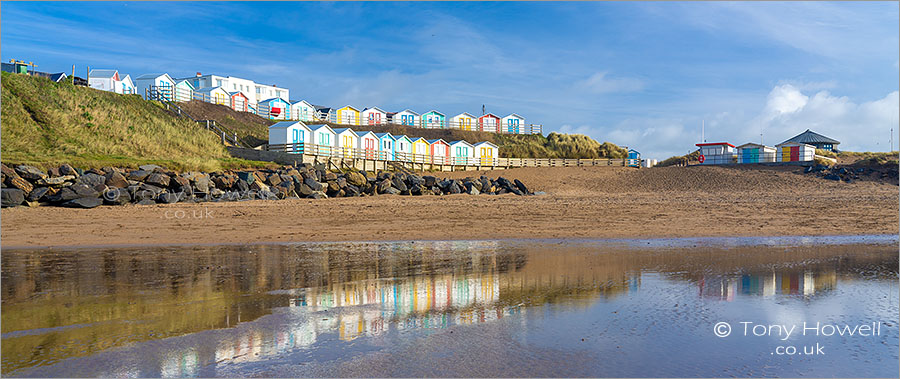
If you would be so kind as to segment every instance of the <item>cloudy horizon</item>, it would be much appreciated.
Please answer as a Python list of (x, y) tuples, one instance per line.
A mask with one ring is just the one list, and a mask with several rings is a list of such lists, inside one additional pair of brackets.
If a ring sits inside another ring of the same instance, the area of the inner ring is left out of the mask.
[(762, 142), (772, 145), (810, 129), (841, 141), (840, 149), (856, 151), (887, 151), (892, 127), (897, 137), (900, 74), (897, 2), (839, 3), (825, 2), (503, 3), (37, 3), (3, 2), (2, 60), (21, 59), (37, 62), (39, 71), (70, 72), (74, 63), (80, 77), (86, 68), (115, 68), (134, 77), (149, 72), (167, 72), (178, 78), (199, 72), (235, 76), (290, 88), (292, 99), (333, 106), (378, 107), (392, 112), (408, 108), (421, 112), (437, 109), (449, 115), (465, 112), (519, 113), (548, 132), (578, 133), (640, 150), (645, 157), (661, 159), (690, 152), (699, 141), (703, 124), (707, 141)]

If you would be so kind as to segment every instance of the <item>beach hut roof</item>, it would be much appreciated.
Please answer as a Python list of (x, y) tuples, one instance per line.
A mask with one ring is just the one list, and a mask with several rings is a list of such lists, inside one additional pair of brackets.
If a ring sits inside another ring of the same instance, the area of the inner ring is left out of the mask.
[(736, 147), (739, 149), (741, 149), (747, 147), (758, 147), (769, 148), (771, 147), (761, 144), (754, 143), (750, 142), (752, 143), (746, 143)]
[(444, 114), (436, 110), (431, 110), (427, 112), (424, 114), (432, 113), (443, 116), (445, 116)]
[(197, 89), (196, 88), (195, 92), (206, 93), (210, 93), (217, 90), (221, 90), (226, 93), (229, 93), (220, 86), (215, 86), (217, 87), (208, 87)]
[(376, 110), (382, 113), (386, 113), (386, 112), (377, 107), (368, 107), (363, 110), (363, 112), (364, 112), (368, 110)]
[(399, 112), (395, 112), (395, 114), (405, 112), (413, 114), (417, 116), (419, 116), (419, 114), (418, 113), (413, 111), (409, 109), (405, 109), (405, 110)]
[(136, 78), (139, 79), (154, 79), (158, 78), (162, 76), (166, 76), (170, 81), (175, 82), (173, 78), (166, 73), (147, 73)]
[(426, 141), (430, 144), (441, 143), (447, 144), (445, 143), (447, 142), (442, 139), (430, 139), (432, 140), (428, 140)]
[(359, 136), (356, 132), (349, 128), (337, 128), (332, 130), (336, 133), (334, 134), (341, 134), (345, 132), (346, 131), (350, 131), (353, 135), (358, 137)]
[(339, 109), (343, 109), (347, 108), (352, 109), (358, 112), (360, 111), (356, 108), (350, 105), (346, 105), (343, 107)]
[(497, 145), (491, 142), (487, 141), (483, 141), (481, 142), (476, 143), (472, 146), (478, 147), (477, 146), (485, 145), (485, 144), (489, 145), (494, 148), (499, 148)]
[(68, 77), (66, 73), (64, 72), (59, 72), (61, 73), (56, 73), (51, 75), (50, 78), (51, 81), (56, 82), (60, 82), (60, 81), (65, 79)]
[(782, 144), (792, 142), (808, 144), (830, 144), (835, 145), (840, 144), (840, 142), (831, 138), (822, 135), (807, 129), (806, 131), (798, 135), (783, 142)]
[(399, 136), (394, 136), (395, 141), (396, 140), (405, 139), (411, 142), (413, 141), (412, 139), (405, 135), (401, 135)]
[(370, 131), (360, 131), (359, 133), (358, 131), (358, 136), (361, 138), (367, 135), (371, 134), (372, 136), (377, 138), (377, 137), (374, 132)]
[(464, 140), (454, 140), (456, 141), (451, 141), (447, 144), (452, 145), (453, 145), (461, 143), (470, 146), (468, 147), (473, 147), (474, 145)]
[(384, 133), (375, 133), (376, 136), (380, 139), (385, 138), (383, 137), (388, 137), (392, 139), (394, 139), (393, 135), (390, 133), (386, 132)]
[(468, 116), (470, 118), (474, 118), (476, 117), (467, 112), (463, 112), (453, 117), (466, 116)]
[(423, 137), (417, 137), (413, 139), (412, 140), (413, 143), (417, 142), (421, 140), (427, 143), (428, 143), (428, 140)]
[(248, 98), (240, 91), (232, 91), (227, 93), (232, 97), (236, 96), (234, 95), (239, 95), (245, 98)]
[(811, 148), (815, 148), (815, 146), (810, 144), (795, 142), (786, 142), (788, 141), (775, 145), (776, 147), (785, 146), (802, 146)]
[(288, 103), (287, 101), (279, 97), (273, 97), (275, 98), (270, 98), (263, 100), (262, 100), (257, 103), (266, 103), (274, 101), (278, 101), (286, 103)]
[(298, 100), (300, 101), (295, 101), (291, 102), (291, 105), (295, 105), (300, 103), (304, 103), (311, 106), (312, 108), (312, 104), (304, 100)]
[(498, 119), (500, 118), (492, 113), (487, 113), (483, 115), (478, 118), (483, 117), (491, 116), (490, 117), (498, 118)]
[(712, 146), (727, 145), (733, 148), (735, 146), (729, 143), (725, 142), (719, 142), (715, 143), (699, 143), (695, 145), (699, 147), (706, 146)]
[(303, 122), (297, 121), (282, 121), (273, 124), (268, 127), (269, 129), (288, 128), (293, 126), (299, 124), (305, 128), (309, 129)]
[(116, 76), (118, 73), (118, 71), (113, 69), (92, 69), (89, 74), (89, 76), (94, 77), (99, 77), (108, 78)]
[(525, 118), (515, 113), (512, 113), (504, 117), (506, 118), (510, 117), (514, 117), (525, 120), (523, 119)]
[(180, 80), (176, 82), (176, 85), (179, 85), (183, 83), (188, 85), (192, 91), (193, 90), (196, 88), (191, 83), (189, 80), (183, 79), (185, 80)]
[(332, 128), (329, 125), (325, 124), (316, 124), (312, 125), (309, 125), (310, 130), (314, 131), (318, 131), (324, 128), (331, 132), (332, 133), (336, 134)]

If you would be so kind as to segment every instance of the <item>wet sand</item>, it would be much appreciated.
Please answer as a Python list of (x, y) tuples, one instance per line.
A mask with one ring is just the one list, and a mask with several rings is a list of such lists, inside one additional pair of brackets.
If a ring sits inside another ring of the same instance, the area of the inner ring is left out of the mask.
[(633, 238), (730, 236), (845, 235), (898, 234), (898, 188), (895, 184), (863, 180), (852, 184), (829, 181), (798, 173), (799, 168), (747, 168), (691, 167), (638, 169), (604, 168), (529, 168), (483, 172), (459, 172), (434, 175), (458, 178), (481, 175), (521, 180), (534, 191), (546, 191), (547, 195), (523, 197), (512, 195), (490, 196), (457, 195), (438, 197), (386, 196), (316, 200), (259, 201), (138, 206), (106, 206), (88, 210), (47, 207), (4, 209), (2, 213), (2, 247), (165, 245), (321, 241), (448, 240), (539, 238)]

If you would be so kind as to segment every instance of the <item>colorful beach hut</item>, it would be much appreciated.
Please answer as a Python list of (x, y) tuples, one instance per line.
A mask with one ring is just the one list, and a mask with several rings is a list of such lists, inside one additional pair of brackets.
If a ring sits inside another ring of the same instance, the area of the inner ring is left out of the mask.
[(435, 110), (431, 110), (431, 111), (424, 113), (421, 117), (422, 122), (425, 128), (445, 128), (445, 115)]
[(641, 155), (639, 151), (632, 149), (627, 150), (628, 156), (626, 163), (627, 167), (640, 167), (641, 165)]
[(337, 110), (337, 115), (338, 119), (337, 123), (347, 125), (360, 125), (359, 120), (360, 113), (359, 110), (351, 106), (347, 105)]
[(729, 164), (734, 162), (735, 146), (726, 142), (719, 142), (717, 143), (700, 143), (695, 145), (699, 147), (700, 153), (699, 160), (700, 164), (708, 165), (723, 164)]
[(488, 141), (485, 141), (474, 144), (475, 155), (480, 161), (480, 165), (494, 165), (494, 159), (499, 157), (499, 147), (496, 145)]
[(236, 111), (247, 112), (249, 109), (249, 98), (240, 91), (229, 92), (231, 108)]
[(312, 137), (309, 141), (310, 143), (315, 145), (315, 151), (320, 155), (327, 155), (331, 154), (336, 138), (336, 132), (326, 124), (316, 124), (314, 125), (309, 125)]
[(271, 119), (277, 119), (284, 120), (289, 119), (289, 110), (290, 104), (283, 99), (275, 97), (277, 98), (271, 98), (259, 101), (257, 107), (259, 115)]
[(193, 99), (193, 93), (195, 88), (191, 82), (187, 80), (181, 80), (176, 83), (174, 87), (175, 93), (174, 92), (175, 101), (180, 102), (185, 102), (189, 101)]
[(471, 130), (472, 128), (473, 120), (475, 120), (474, 116), (466, 112), (465, 112), (452, 117), (448, 127), (454, 128), (458, 128), (464, 130)]
[(269, 145), (290, 145), (285, 147), (285, 151), (291, 153), (303, 153), (305, 145), (313, 132), (303, 122), (297, 121), (281, 121), (269, 126), (268, 131)]
[(412, 138), (412, 147), (411, 152), (413, 155), (413, 161), (421, 163), (430, 160), (431, 152), (430, 145), (426, 139), (422, 137)]
[(775, 162), (776, 156), (776, 148), (754, 143), (747, 143), (737, 147), (737, 163), (754, 163)]
[(395, 155), (396, 160), (403, 161), (409, 161), (411, 156), (412, 148), (412, 140), (404, 134), (400, 136), (394, 136), (395, 141), (394, 145)]
[(358, 146), (358, 141), (359, 137), (356, 132), (349, 128), (335, 128), (334, 130), (336, 138), (335, 137), (334, 145), (340, 153), (342, 157), (352, 158), (354, 156), (353, 152)]
[(387, 123), (387, 113), (380, 109), (376, 107), (372, 107), (366, 108), (361, 112), (361, 120), (364, 125), (381, 125)]
[(316, 116), (319, 120), (326, 121), (332, 121), (335, 111), (332, 107), (315, 106), (316, 112)]
[(459, 140), (455, 141), (448, 142), (449, 151), (449, 155), (451, 159), (451, 163), (462, 165), (471, 163), (474, 159), (475, 155), (475, 150), (472, 144), (463, 140)]
[(499, 132), (500, 118), (495, 115), (488, 113), (478, 118), (478, 131), (495, 132)]
[(378, 142), (379, 140), (375, 133), (371, 131), (366, 131), (358, 133), (358, 149), (362, 151), (366, 159), (373, 159), (377, 156), (378, 146)]
[(521, 129), (520, 130), (520, 126), (523, 126), (525, 119), (517, 114), (513, 113), (502, 118), (501, 123), (503, 131), (507, 133), (514, 134), (519, 134)]
[[(132, 94), (136, 93), (135, 85), (130, 76), (130, 75), (126, 74), (121, 80), (114, 82), (115, 92), (121, 94)], [(65, 73), (61, 73), (63, 78), (66, 77)]]
[(419, 114), (408, 109), (407, 109), (393, 115), (391, 122), (395, 124), (410, 126), (419, 126), (420, 115)]
[(316, 118), (316, 111), (314, 106), (310, 103), (304, 100), (292, 102), (291, 104), (289, 113), (292, 119), (296, 120), (305, 121), (314, 121)]
[(814, 160), (816, 146), (808, 144), (793, 142), (785, 142), (775, 146), (776, 150), (776, 161), (781, 162), (795, 162), (810, 161)]
[(379, 159), (390, 160), (394, 160), (394, 137), (389, 133), (377, 133), (375, 134), (379, 141)]
[(196, 93), (198, 98), (210, 103), (220, 105), (230, 106), (230, 94), (221, 87), (217, 86), (218, 87), (209, 87), (197, 89), (194, 93)]
[(432, 158), (434, 163), (442, 164), (449, 162), (449, 145), (442, 139), (432, 139), (427, 141), (429, 145)]
[(145, 74), (135, 78), (134, 83), (139, 94), (149, 100), (155, 100), (174, 101), (174, 90), (175, 80), (166, 73), (154, 73), (152, 74)]

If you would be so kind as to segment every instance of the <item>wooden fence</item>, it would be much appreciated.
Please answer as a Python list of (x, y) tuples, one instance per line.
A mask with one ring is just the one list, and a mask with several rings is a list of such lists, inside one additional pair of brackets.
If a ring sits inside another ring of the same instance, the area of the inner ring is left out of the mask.
[(620, 166), (640, 165), (640, 161), (635, 159), (560, 159), (538, 158), (457, 157), (449, 156), (435, 156), (424, 154), (417, 154), (345, 147), (340, 147), (302, 143), (292, 144), (267, 144), (262, 146), (264, 150), (274, 152), (308, 155), (324, 158), (341, 159), (356, 159), (431, 165), (438, 166), (499, 167), (505, 168), (516, 167), (573, 167), (596, 166)]

